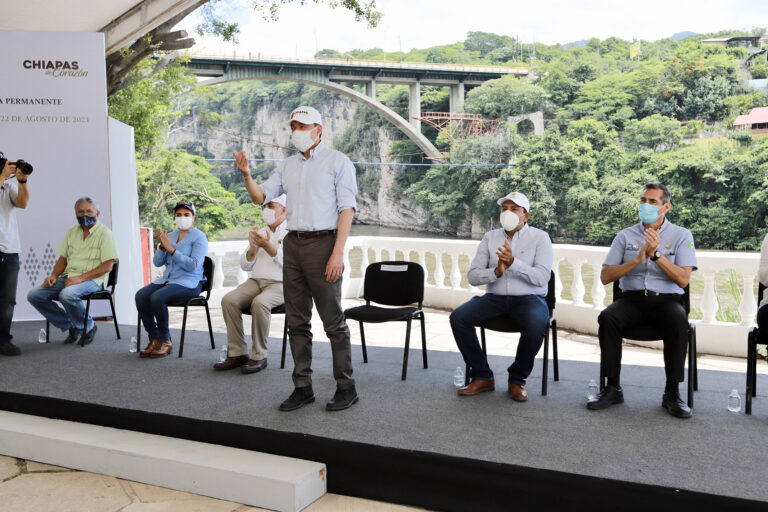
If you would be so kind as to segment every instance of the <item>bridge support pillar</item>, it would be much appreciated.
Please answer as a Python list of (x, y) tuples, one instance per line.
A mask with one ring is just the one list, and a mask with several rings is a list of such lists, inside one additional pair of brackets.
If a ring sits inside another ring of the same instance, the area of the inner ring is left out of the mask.
[(371, 98), (375, 100), (376, 100), (377, 95), (376, 90), (376, 81), (377, 80), (373, 79), (371, 81), (366, 83), (365, 85), (366, 89), (366, 95)]
[(463, 81), (458, 83), (450, 86), (449, 103), (449, 108), (450, 112), (461, 113), (465, 112), (464, 111), (465, 89)]
[(409, 98), (409, 121), (420, 133), (421, 127), (421, 121), (412, 118), (421, 116), (420, 93), (420, 81), (417, 81), (409, 86), (410, 91)]

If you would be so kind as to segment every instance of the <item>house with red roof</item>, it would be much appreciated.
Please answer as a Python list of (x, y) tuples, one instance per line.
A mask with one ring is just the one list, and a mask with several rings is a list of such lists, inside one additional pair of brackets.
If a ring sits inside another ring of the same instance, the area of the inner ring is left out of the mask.
[(736, 118), (734, 122), (734, 126), (742, 126), (750, 130), (752, 134), (761, 134), (768, 133), (768, 107), (755, 107), (747, 114), (741, 115)]

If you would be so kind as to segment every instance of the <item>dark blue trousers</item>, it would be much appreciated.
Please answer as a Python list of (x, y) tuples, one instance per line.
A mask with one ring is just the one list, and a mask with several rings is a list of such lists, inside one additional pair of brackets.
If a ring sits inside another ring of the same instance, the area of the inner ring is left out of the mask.
[(202, 287), (202, 283), (193, 289), (176, 284), (165, 283), (159, 284), (150, 283), (136, 292), (135, 299), (137, 309), (150, 340), (170, 341), (169, 318), (167, 303), (175, 299), (187, 299), (199, 295)]
[(536, 295), (512, 296), (495, 295), (487, 293), (482, 296), (476, 296), (453, 311), (450, 316), (450, 322), (457, 345), (465, 361), (470, 367), (470, 376), (472, 380), (490, 380), (494, 378), (476, 334), (476, 326), (497, 318), (505, 317), (513, 320), (520, 332), (520, 338), (515, 359), (512, 365), (507, 369), (509, 382), (523, 385), (533, 368), (535, 356), (540, 348), (546, 333), (549, 311), (544, 298)]
[(10, 332), (14, 309), (16, 302), (17, 283), (19, 268), (19, 263), (18, 254), (15, 253), (11, 254), (0, 252), (0, 341), (9, 341), (13, 338)]

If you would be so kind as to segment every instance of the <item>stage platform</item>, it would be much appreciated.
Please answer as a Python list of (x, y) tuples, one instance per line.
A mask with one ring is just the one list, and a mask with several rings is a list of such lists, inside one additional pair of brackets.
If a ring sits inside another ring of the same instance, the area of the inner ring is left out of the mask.
[[(538, 360), (528, 384), (530, 398), (527, 403), (512, 402), (505, 393), (504, 371), (512, 359), (490, 355), (491, 365), (499, 378), (496, 392), (463, 398), (456, 395), (451, 376), (461, 361), (458, 352), (430, 351), (428, 370), (422, 370), (420, 350), (411, 350), (408, 381), (400, 381), (402, 349), (369, 346), (369, 363), (363, 365), (360, 346), (353, 346), (353, 363), (360, 402), (347, 411), (328, 413), (323, 408), (335, 390), (330, 367), (330, 348), (326, 342), (314, 343), (314, 389), (318, 401), (292, 413), (279, 412), (277, 406), (292, 390), (290, 355), (284, 370), (279, 368), (280, 340), (270, 339), (269, 368), (255, 375), (211, 370), (219, 352), (210, 349), (207, 332), (188, 331), (183, 358), (142, 359), (126, 350), (135, 326), (121, 325), (123, 340), (116, 340), (111, 324), (100, 323), (96, 341), (85, 348), (59, 343), (65, 336), (55, 332), (49, 345), (35, 342), (42, 322), (15, 323), (12, 331), (23, 356), (0, 358), (0, 409), (152, 433), (323, 462), (328, 466), (328, 492), (443, 510), (534, 510), (589, 509), (646, 510), (652, 507), (701, 507), (746, 510), (768, 510), (766, 437), (768, 432), (768, 377), (758, 374), (758, 397), (753, 401), (753, 416), (728, 412), (725, 405), (730, 388), (744, 389), (744, 373), (700, 370), (693, 419), (679, 421), (660, 408), (664, 381), (663, 368), (625, 365), (622, 376), (626, 403), (601, 412), (584, 408), (587, 382), (598, 375), (598, 364), (560, 360), (560, 382), (550, 382), (548, 397), (540, 396), (541, 364)], [(402, 326), (393, 326), (392, 337), (402, 337)], [(225, 340), (217, 332), (217, 345)]]

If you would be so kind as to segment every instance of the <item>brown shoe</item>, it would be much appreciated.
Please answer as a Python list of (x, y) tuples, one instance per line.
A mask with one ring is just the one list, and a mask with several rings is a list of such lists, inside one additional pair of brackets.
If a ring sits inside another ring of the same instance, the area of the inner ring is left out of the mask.
[(460, 388), (457, 392), (459, 396), (470, 396), (489, 391), (493, 391), (495, 388), (494, 380), (473, 380), (468, 386)]
[(509, 383), (509, 394), (511, 399), (519, 402), (523, 402), (528, 400), (528, 394), (524, 387), (518, 384), (514, 383)]
[(248, 360), (248, 355), (241, 355), (239, 356), (235, 356), (227, 357), (224, 361), (215, 363), (212, 367), (216, 370), (224, 371), (243, 366)]
[(139, 354), (140, 358), (145, 358), (150, 357), (153, 352), (158, 349), (160, 345), (160, 341), (153, 339), (149, 343), (145, 349), (141, 350)]
[(241, 367), (241, 372), (245, 374), (249, 374), (259, 372), (267, 367), (267, 359), (266, 358), (259, 360), (249, 359), (246, 364)]
[(170, 340), (161, 342), (160, 343), (159, 347), (148, 356), (151, 358), (158, 358), (163, 357), (172, 353), (172, 342)]

